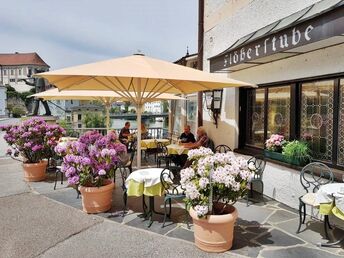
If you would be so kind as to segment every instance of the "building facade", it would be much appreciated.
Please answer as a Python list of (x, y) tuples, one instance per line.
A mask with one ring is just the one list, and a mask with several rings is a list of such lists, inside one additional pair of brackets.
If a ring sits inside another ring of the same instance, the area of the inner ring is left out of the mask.
[(32, 75), (38, 72), (43, 72), (49, 70), (49, 65), (45, 63), (41, 57), (36, 53), (20, 53), (16, 52), (12, 54), (0, 54), (0, 82), (4, 85), (10, 85), (17, 90), (15, 91), (22, 92), (28, 91), (33, 88), (27, 85), (26, 85), (23, 79), (28, 79)]
[(149, 102), (144, 104), (144, 112), (155, 113), (153, 114), (162, 113), (162, 105), (161, 101), (157, 101), (153, 102)]
[(0, 83), (0, 118), (2, 117), (6, 117), (7, 115), (6, 111), (7, 103), (7, 88)]
[[(209, 115), (204, 115), (205, 127), (217, 145), (221, 143), (249, 154), (263, 153), (265, 139), (276, 133), (282, 134), (288, 139), (306, 140), (310, 143), (313, 158), (327, 164), (333, 168), (337, 176), (344, 172), (344, 28), (344, 1), (336, 0), (292, 0), (288, 1), (276, 0), (223, 0), (216, 1), (206, 0), (204, 19), (204, 50), (203, 69), (209, 71), (222, 74), (227, 77), (249, 82), (259, 87), (255, 89), (228, 89), (224, 90), (221, 114), (218, 129), (213, 124)], [(268, 162), (264, 177), (266, 194), (293, 207), (298, 207), (298, 196), (304, 192), (299, 182), (299, 170)]]

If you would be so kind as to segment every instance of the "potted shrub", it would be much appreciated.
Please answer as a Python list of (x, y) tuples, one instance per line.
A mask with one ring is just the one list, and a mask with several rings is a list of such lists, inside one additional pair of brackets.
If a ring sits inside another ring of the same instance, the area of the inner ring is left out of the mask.
[(246, 193), (248, 180), (251, 178), (252, 174), (248, 167), (247, 162), (244, 158), (234, 156), (232, 152), (214, 154), (210, 149), (201, 147), (200, 149), (190, 150), (188, 154), (191, 163), (190, 167), (181, 170), (181, 184), (185, 191), (186, 197), (185, 201), (190, 208), (189, 214), (193, 219), (194, 227), (195, 243), (197, 247), (205, 251), (212, 252), (224, 252), (232, 247), (234, 226), (237, 216), (237, 210), (233, 205), (239, 197), (243, 197)]
[(116, 141), (116, 136), (113, 132), (104, 137), (96, 131), (92, 131), (84, 134), (76, 141), (71, 141), (62, 145), (58, 145), (55, 150), (58, 154), (63, 157), (62, 170), (68, 180), (69, 185), (75, 186), (81, 192), (83, 209), (86, 213), (98, 213), (108, 211), (111, 207), (114, 184), (112, 180), (116, 167), (121, 160), (120, 156), (126, 153), (126, 146)]
[(303, 166), (310, 162), (311, 158), (311, 152), (307, 143), (301, 141), (295, 140), (290, 142), (283, 147), (283, 149), (282, 153), (285, 158), (285, 161), (294, 165), (301, 166)]
[(45, 179), (45, 173), (47, 165), (47, 162), (42, 160), (48, 158), (51, 154), (51, 150), (57, 145), (58, 141), (64, 134), (64, 129), (57, 125), (48, 125), (42, 118), (34, 117), (23, 122), (19, 125), (7, 125), (0, 128), (1, 130), (6, 132), (4, 136), (5, 141), (11, 146), (7, 151), (8, 155), (17, 160), (23, 162), (24, 178), (27, 181), (40, 181)]
[(283, 135), (276, 134), (272, 134), (270, 138), (265, 142), (266, 149), (264, 149), (264, 155), (269, 158), (281, 161), (283, 162), (284, 160), (282, 153), (283, 146), (284, 146), (288, 143), (285, 139)]

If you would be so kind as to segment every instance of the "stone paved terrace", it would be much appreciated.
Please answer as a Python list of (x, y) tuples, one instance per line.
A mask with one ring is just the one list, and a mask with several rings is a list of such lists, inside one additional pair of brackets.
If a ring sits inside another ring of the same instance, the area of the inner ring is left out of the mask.
[[(240, 213), (235, 229), (235, 235), (233, 248), (223, 254), (207, 254), (197, 249), (193, 244), (194, 239), (192, 229), (187, 229), (185, 222), (185, 215), (182, 203), (174, 205), (172, 212), (172, 221), (162, 228), (162, 216), (155, 214), (152, 226), (147, 229), (147, 222), (142, 219), (142, 199), (130, 197), (128, 202), (129, 212), (125, 217), (120, 216), (123, 208), (121, 180), (117, 175), (116, 186), (113, 197), (113, 206), (111, 211), (97, 215), (87, 215), (81, 211), (81, 199), (77, 199), (76, 190), (66, 187), (66, 182), (57, 185), (57, 189), (53, 191), (54, 175), (50, 173), (46, 181), (28, 184), (22, 181), (22, 174), (20, 164), (10, 159), (2, 158), (0, 162), (0, 257), (117, 257), (121, 256), (128, 257), (186, 257), (302, 257), (344, 257), (344, 248), (319, 248), (316, 244), (324, 241), (323, 223), (309, 218), (303, 231), (299, 234), (295, 234), (298, 223), (297, 211), (268, 198), (247, 207), (244, 199), (234, 204)], [(331, 232), (332, 237), (337, 238), (344, 234), (338, 227)], [(162, 198), (158, 197), (154, 199), (156, 207), (161, 207)]]

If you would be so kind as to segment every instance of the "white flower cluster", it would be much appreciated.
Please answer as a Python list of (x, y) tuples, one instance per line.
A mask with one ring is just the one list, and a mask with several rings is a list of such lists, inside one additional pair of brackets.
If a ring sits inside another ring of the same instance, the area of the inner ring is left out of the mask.
[(185, 187), (188, 182), (195, 176), (195, 172), (192, 168), (188, 167), (190, 168), (186, 168), (182, 170), (181, 169), (180, 176), (181, 174), (181, 178), (180, 182), (183, 187)]
[(214, 154), (211, 149), (203, 147), (201, 147), (197, 149), (193, 149), (188, 152), (188, 156), (189, 160), (202, 157)]
[(197, 188), (195, 184), (192, 182), (188, 182), (185, 186), (185, 193), (186, 197), (192, 200), (196, 199), (200, 197), (200, 193)]
[(202, 217), (206, 215), (207, 215), (208, 211), (209, 211), (208, 206), (204, 205), (196, 205), (194, 208), (194, 209), (196, 212), (198, 217)]

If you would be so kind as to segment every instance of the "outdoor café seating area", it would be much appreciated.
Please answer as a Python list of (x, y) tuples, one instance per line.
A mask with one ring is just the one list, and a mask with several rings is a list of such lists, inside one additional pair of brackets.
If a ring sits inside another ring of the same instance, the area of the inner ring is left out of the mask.
[[(112, 205), (109, 211), (99, 213), (96, 215), (122, 224), (179, 239), (194, 242), (193, 225), (192, 220), (188, 213), (184, 202), (185, 192), (179, 186), (181, 167), (174, 163), (171, 157), (175, 155), (188, 154), (188, 149), (169, 139), (147, 139), (141, 141), (142, 161), (140, 170), (136, 166), (136, 151), (134, 147), (128, 150), (129, 162), (119, 166), (115, 173), (115, 187), (112, 196)], [(304, 205), (309, 204), (305, 199), (300, 199), (300, 212), (263, 195), (263, 187), (260, 192), (253, 191), (252, 183), (261, 185), (266, 162), (263, 157), (245, 157), (258, 168), (251, 182), (250, 190), (245, 198), (239, 199), (235, 206), (239, 212), (239, 217), (236, 223), (234, 243), (230, 252), (251, 257), (262, 255), (266, 257), (275, 257), (277, 253), (282, 258), (286, 249), (293, 250), (293, 254), (301, 256), (305, 254), (316, 257), (336, 257), (344, 254), (341, 248), (326, 247), (326, 243), (341, 240), (344, 234), (343, 230), (330, 225), (339, 218), (332, 215), (323, 222), (314, 216), (313, 208), (317, 209), (318, 207), (309, 208), (305, 214)], [(82, 209), (82, 198), (76, 189), (69, 187), (62, 172), (58, 178), (51, 167), (44, 182), (30, 182), (30, 186), (37, 192), (57, 201), (78, 209)], [(334, 207), (329, 196), (343, 184), (329, 182), (319, 189), (321, 194), (317, 198), (325, 198), (328, 204), (325, 208)], [(223, 152), (231, 151), (229, 147), (221, 145), (216, 149)], [(76, 137), (62, 138), (61, 142), (74, 141)], [(169, 181), (174, 183), (175, 187), (171, 189), (169, 185)], [(162, 176), (166, 170), (174, 172), (167, 173), (167, 177)], [(306, 170), (301, 172), (303, 177), (307, 172)], [(341, 247), (339, 241), (335, 247)], [(330, 194), (325, 194), (330, 190)]]

